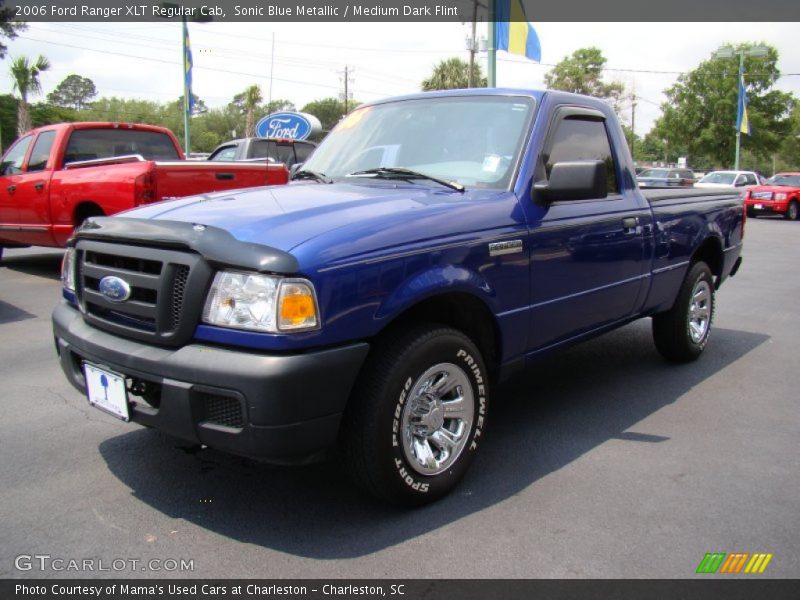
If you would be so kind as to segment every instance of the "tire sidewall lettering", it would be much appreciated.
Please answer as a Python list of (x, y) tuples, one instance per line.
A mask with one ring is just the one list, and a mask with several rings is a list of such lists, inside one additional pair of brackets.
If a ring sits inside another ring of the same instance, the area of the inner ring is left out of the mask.
[(402, 413), (415, 380), (431, 365), (426, 364), (418, 365), (414, 368), (414, 372), (405, 374), (392, 413), (391, 437), (392, 435), (391, 451), (395, 474), (405, 488), (421, 494), (427, 494), (438, 480), (450, 476), (454, 470), (465, 470), (460, 467), (469, 454), (474, 454), (484, 430), (486, 421), (488, 386), (486, 381), (481, 359), (474, 356), (475, 352), (462, 344), (457, 344), (455, 352), (450, 353), (449, 357), (443, 355), (442, 360), (451, 362), (464, 370), (472, 386), (474, 395), (477, 400), (473, 417), (472, 429), (462, 453), (448, 470), (438, 475), (427, 476), (417, 473), (408, 463), (403, 451), (400, 436), (404, 434), (401, 430)]

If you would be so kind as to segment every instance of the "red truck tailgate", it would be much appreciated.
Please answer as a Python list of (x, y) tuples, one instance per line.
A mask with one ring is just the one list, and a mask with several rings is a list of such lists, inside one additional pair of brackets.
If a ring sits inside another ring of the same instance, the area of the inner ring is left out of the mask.
[(157, 200), (231, 189), (284, 184), (288, 182), (288, 168), (283, 164), (195, 161), (182, 161), (180, 162), (156, 162), (156, 192), (155, 196)]

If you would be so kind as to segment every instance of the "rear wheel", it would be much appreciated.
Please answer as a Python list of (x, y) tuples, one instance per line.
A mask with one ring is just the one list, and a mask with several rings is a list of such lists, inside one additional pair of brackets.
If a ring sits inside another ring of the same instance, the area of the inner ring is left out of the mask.
[(785, 214), (785, 218), (792, 221), (796, 221), (800, 215), (800, 208), (796, 200), (792, 200), (789, 205)]
[(429, 503), (449, 493), (464, 475), (474, 456), (484, 431), (488, 396), (487, 372), (480, 353), (472, 341), (459, 331), (444, 326), (427, 325), (396, 333), (375, 345), (343, 418), (341, 445), (346, 464), (355, 483), (371, 495), (395, 504), (417, 506)]
[(756, 218), (757, 214), (754, 209), (753, 209), (749, 207), (746, 210), (746, 214), (748, 218)]
[(689, 362), (698, 358), (708, 343), (714, 311), (714, 287), (713, 274), (705, 262), (698, 262), (692, 265), (681, 287), (675, 304), (671, 310), (654, 316), (652, 320), (652, 329), (655, 345), (665, 359), (675, 362)]

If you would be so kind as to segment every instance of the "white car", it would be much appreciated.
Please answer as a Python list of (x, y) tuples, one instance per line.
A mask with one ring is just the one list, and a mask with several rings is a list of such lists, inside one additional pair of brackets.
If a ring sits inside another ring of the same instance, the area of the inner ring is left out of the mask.
[(720, 189), (743, 188), (762, 184), (762, 179), (757, 173), (750, 171), (711, 171), (695, 183), (694, 187), (699, 188), (716, 188)]

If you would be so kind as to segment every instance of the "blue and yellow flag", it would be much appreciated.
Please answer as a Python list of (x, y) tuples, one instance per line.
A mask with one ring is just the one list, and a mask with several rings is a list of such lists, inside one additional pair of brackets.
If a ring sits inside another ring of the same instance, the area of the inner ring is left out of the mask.
[(183, 22), (184, 48), (183, 66), (184, 70), (184, 104), (187, 114), (191, 115), (194, 108), (194, 100), (192, 90), (192, 73), (193, 61), (187, 24), (185, 20)]
[(746, 91), (744, 79), (744, 72), (740, 68), (739, 75), (738, 98), (737, 120), (736, 127), (737, 132), (751, 136), (751, 127), (748, 114), (748, 106), (749, 102)]
[(529, 59), (539, 62), (541, 61), (541, 49), (538, 37), (528, 20), (520, 0), (496, 0), (495, 9), (495, 19), (496, 49), (525, 56)]

